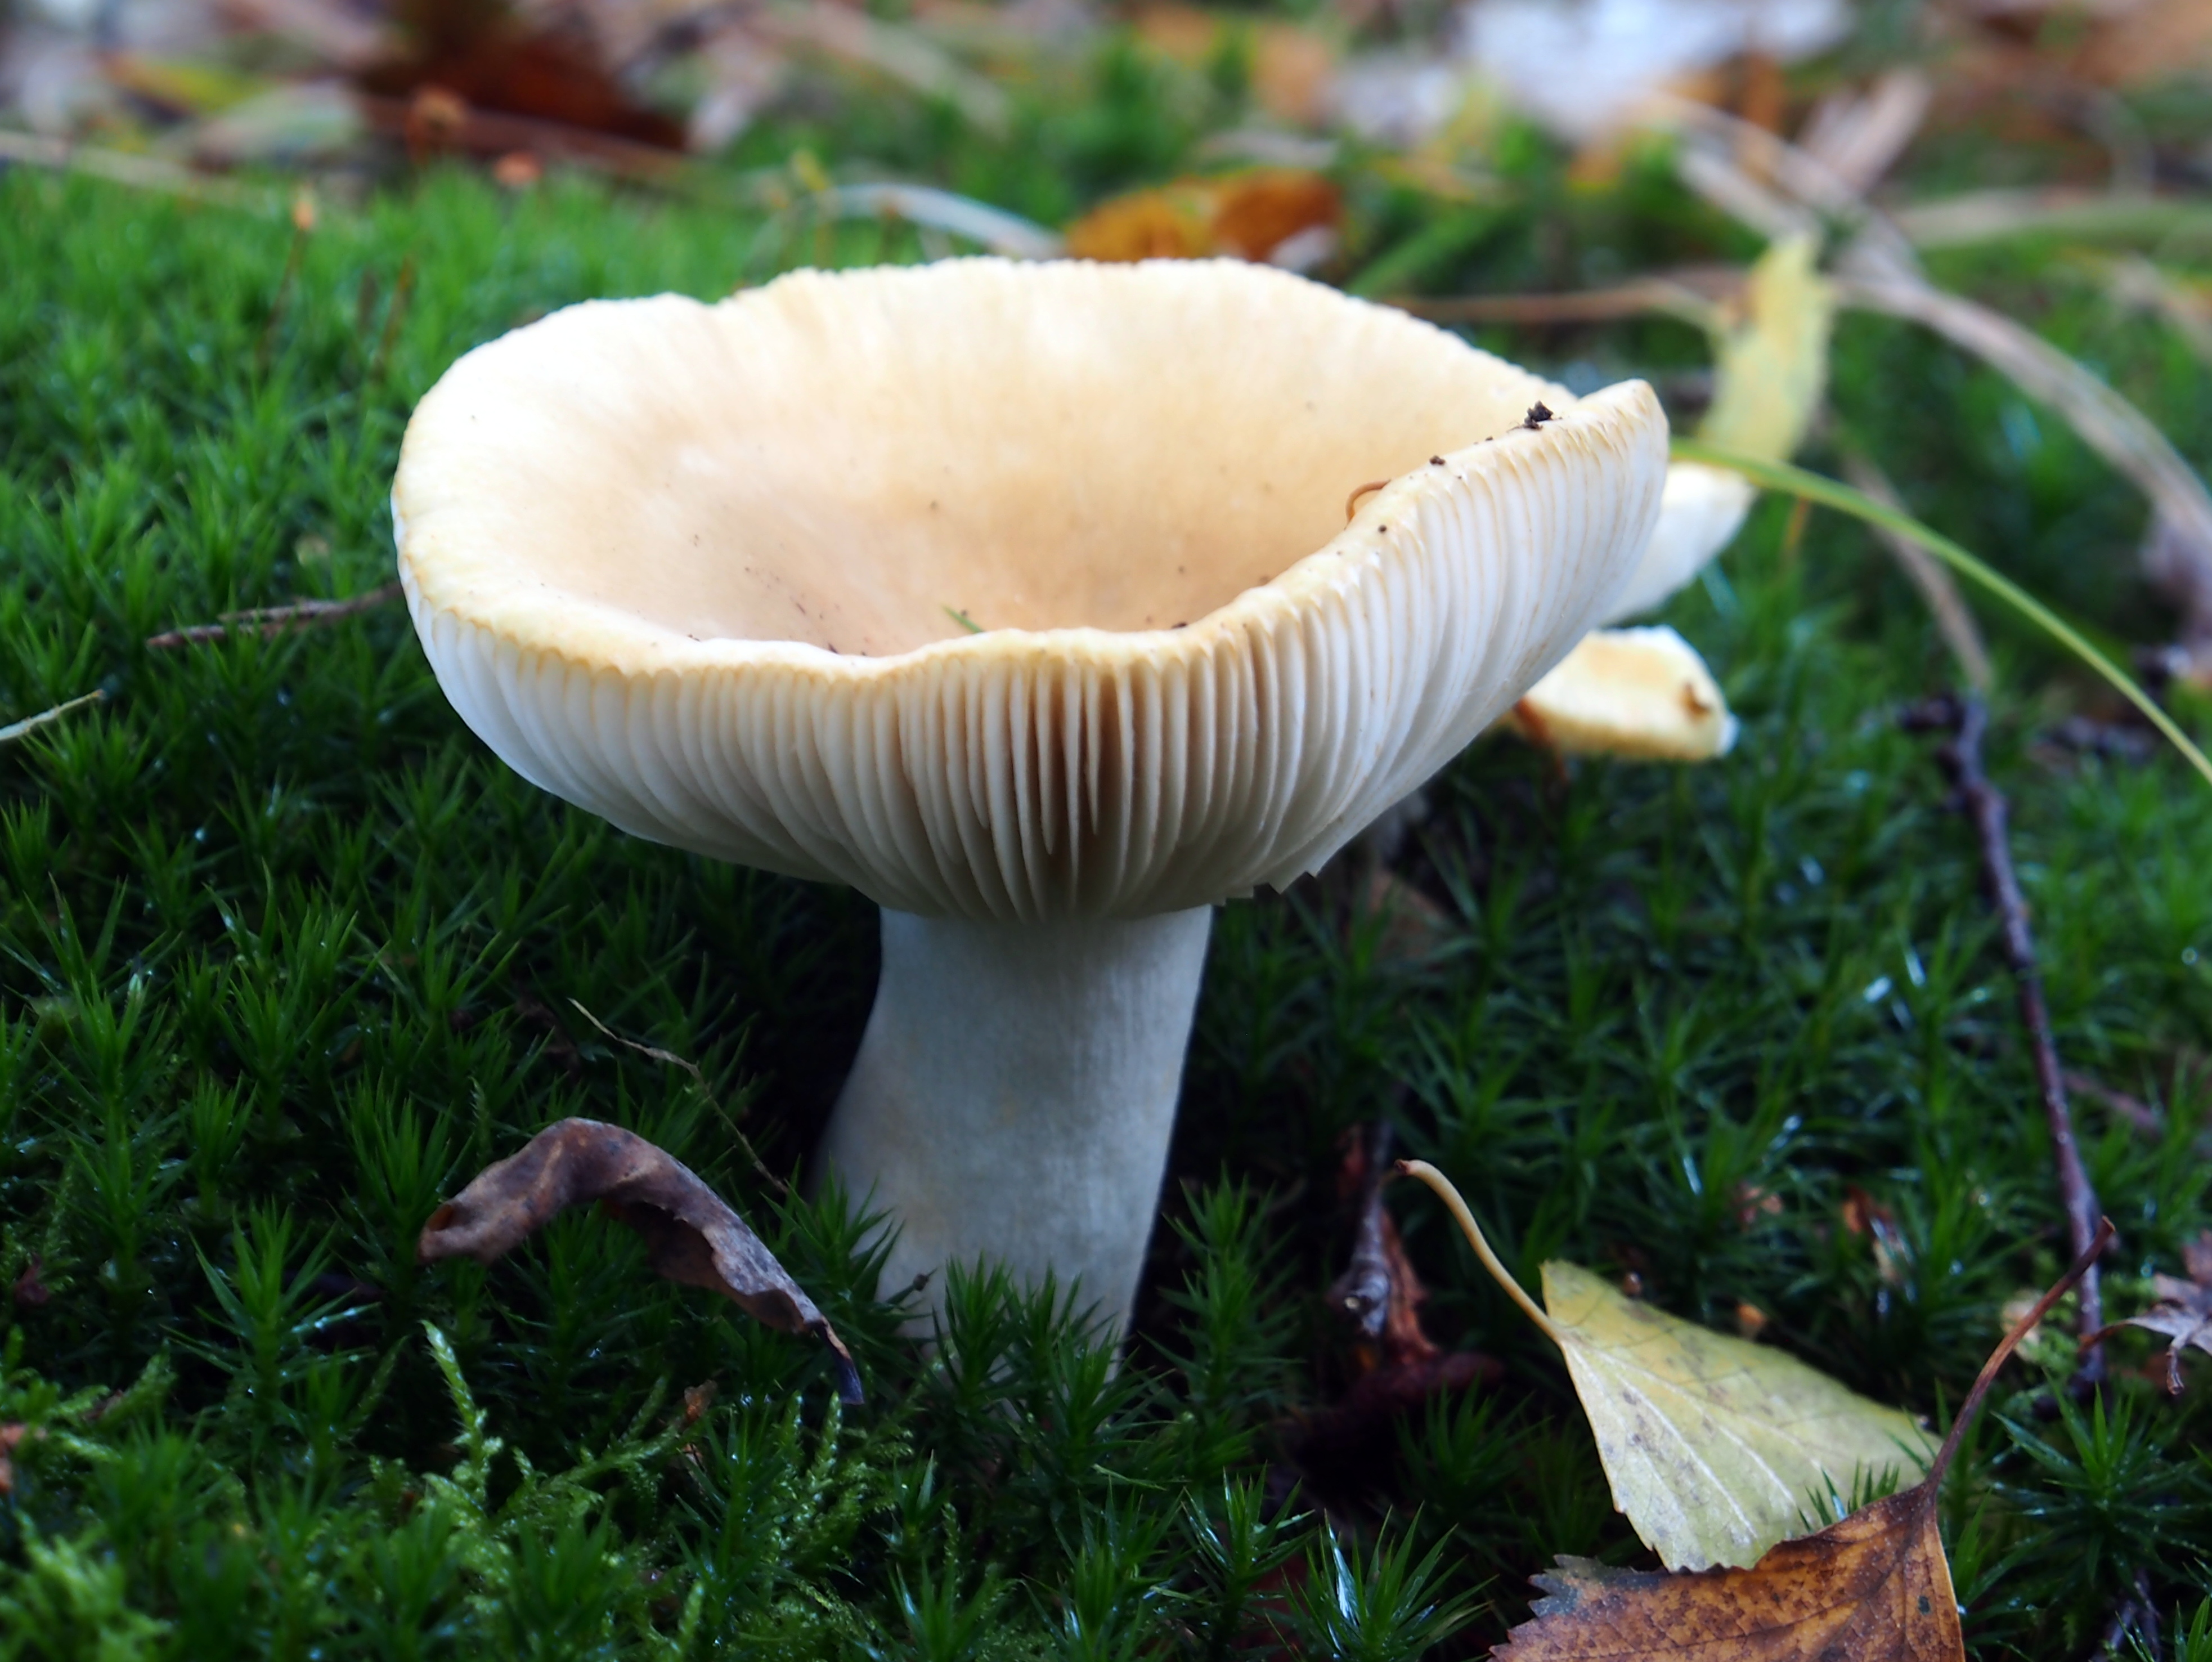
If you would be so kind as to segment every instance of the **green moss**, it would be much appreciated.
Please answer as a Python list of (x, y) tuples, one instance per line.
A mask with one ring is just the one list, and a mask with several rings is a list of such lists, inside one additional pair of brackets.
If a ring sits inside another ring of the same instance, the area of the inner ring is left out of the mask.
[[(149, 652), (146, 636), (240, 607), (372, 588), (390, 573), (387, 485), (406, 411), (457, 353), (551, 307), (597, 294), (724, 291), (751, 258), (877, 258), (878, 227), (779, 253), (755, 221), (560, 182), (519, 198), (452, 175), (324, 217), (273, 324), (291, 234), (283, 223), (17, 171), (0, 194), (0, 722), (100, 687), (108, 696), (0, 752), (0, 1275), (48, 1289), (9, 1306), (0, 1421), (29, 1423), (0, 1513), (0, 1651), (28, 1656), (1236, 1655), (1281, 1627), (1316, 1653), (1410, 1658), (1464, 1611), (1467, 1649), (1522, 1616), (1524, 1579), (1557, 1550), (1633, 1557), (1559, 1366), (1419, 1194), (1396, 1198), (1439, 1338), (1498, 1356), (1504, 1383), (1385, 1428), (1356, 1459), (1316, 1458), (1310, 1415), (1341, 1395), (1347, 1361), (1318, 1301), (1345, 1249), (1334, 1178), (1346, 1131), (1380, 1115), (1455, 1178), (1529, 1282), (1547, 1255), (1637, 1275), (1667, 1307), (1724, 1326), (1753, 1305), (1771, 1336), (1868, 1391), (1929, 1413), (1956, 1401), (1998, 1334), (2004, 1300), (2056, 1271), (2063, 1237), (2042, 1127), (1970, 843), (1924, 752), (1886, 712), (1943, 678), (1932, 635), (1861, 532), (1821, 518), (1789, 550), (1786, 506), (1763, 508), (1725, 569), (1674, 606), (1747, 722), (1735, 757), (1699, 770), (1583, 765), (1563, 786), (1525, 749), (1480, 743), (1443, 778), (1404, 870), (1445, 912), (1443, 949), (1408, 963), (1326, 882), (1221, 915), (1138, 1340), (1119, 1371), (1079, 1342), (1064, 1301), (963, 1277), (936, 1357), (901, 1342), (845, 1199), (787, 1199), (757, 1176), (736, 1130), (784, 1174), (802, 1160), (857, 1038), (872, 978), (872, 910), (849, 895), (715, 866), (623, 837), (507, 773), (452, 716), (396, 608), (297, 636)], [(2178, 766), (2056, 754), (2034, 741), (2081, 684), (2000, 627), (2007, 685), (1996, 747), (2068, 1063), (2171, 1107), (2162, 1141), (2080, 1106), (2087, 1160), (2124, 1241), (2117, 1300), (2207, 1222), (2198, 1079), (2212, 1009), (2212, 814)], [(2162, 1612), (2195, 1604), (2207, 1544), (2202, 1411), (2129, 1378), (2106, 1409), (2039, 1418), (2038, 1380), (2019, 1374), (1966, 1462), (1948, 1514), (1978, 1654), (2081, 1655), (2141, 1580)], [(2126, 557), (2141, 508), (2044, 417), (2030, 447), (1992, 384), (1886, 326), (1850, 326), (1837, 368), (1839, 413), (1945, 528), (2106, 629), (2146, 626)], [(756, 1220), (859, 1353), (871, 1402), (841, 1417), (819, 1353), (650, 1275), (631, 1237), (578, 1215), (493, 1269), (413, 1263), (413, 1239), (438, 1198), (552, 1118), (614, 1119), (671, 1148)], [(2159, 339), (2081, 318), (2085, 336), (2200, 457), (2212, 415)], [(1534, 222), (1526, 208), (1464, 257), (1518, 271)], [(604, 1040), (569, 1006), (696, 1062), (706, 1082)], [(1132, 166), (1120, 126), (1084, 151), (1103, 173)]]

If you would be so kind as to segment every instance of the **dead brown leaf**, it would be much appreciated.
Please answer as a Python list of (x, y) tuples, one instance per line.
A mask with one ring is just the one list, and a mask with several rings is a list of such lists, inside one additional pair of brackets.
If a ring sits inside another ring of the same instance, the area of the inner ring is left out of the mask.
[(1461, 1392), (1502, 1378), (1502, 1365), (1478, 1351), (1446, 1351), (1425, 1332), (1419, 1310), (1428, 1295), (1402, 1245), (1398, 1228), (1382, 1201), (1384, 1181), (1395, 1172), (1388, 1122), (1350, 1137), (1339, 1177), (1340, 1196), (1358, 1208), (1349, 1263), (1325, 1294), (1328, 1306), (1350, 1329), (1349, 1385), (1340, 1398), (1292, 1427), (1289, 1443), (1300, 1469), (1325, 1493), (1344, 1493), (1362, 1488), (1393, 1458), (1399, 1422), (1437, 1396)]
[(1502, 1662), (1552, 1662), (1555, 1659), (1694, 1656), (1714, 1662), (1766, 1662), (1766, 1659), (1850, 1658), (1858, 1662), (1929, 1662), (1965, 1657), (1958, 1609), (1937, 1528), (1932, 1488), (1924, 1484), (1875, 1503), (1813, 1537), (1782, 1543), (1749, 1569), (1675, 1574), (1615, 1570), (1583, 1559), (1562, 1559), (1555, 1571), (1534, 1579), (1548, 1596), (1534, 1604), (1535, 1620), (1516, 1629), (1507, 1645), (1492, 1653)]
[(667, 1279), (720, 1293), (761, 1322), (783, 1331), (812, 1333), (826, 1342), (836, 1356), (841, 1395), (849, 1403), (861, 1401), (860, 1380), (852, 1358), (823, 1316), (738, 1215), (698, 1177), (661, 1148), (624, 1129), (590, 1119), (568, 1117), (544, 1129), (514, 1155), (489, 1166), (428, 1219), (418, 1243), (418, 1261), (426, 1263), (460, 1255), (489, 1264), (567, 1208), (596, 1200), (613, 1217), (644, 1237), (653, 1269)]
[(1255, 261), (1279, 259), (1331, 234), (1341, 218), (1342, 204), (1335, 186), (1322, 174), (1291, 168), (1259, 168), (1219, 177), (1188, 178), (1111, 199), (1066, 228), (1066, 253), (1075, 258), (1121, 263), (1156, 258), (1194, 259), (1227, 255)]
[(1364, 1139), (1355, 1135), (1339, 1182), (1346, 1195), (1358, 1196), (1359, 1209), (1347, 1269), (1329, 1287), (1329, 1306), (1347, 1320), (1358, 1340), (1358, 1363), (1363, 1373), (1431, 1362), (1443, 1353), (1425, 1333), (1419, 1312), (1428, 1294), (1404, 1249), (1397, 1226), (1382, 1201), (1384, 1182), (1394, 1172), (1390, 1157), (1392, 1132), (1384, 1122)]
[(492, 6), (441, 6), (416, 0), (401, 9), (414, 50), (361, 70), (356, 78), (362, 91), (381, 98), (409, 100), (428, 89), (447, 95), (464, 113), (470, 108), (550, 123), (665, 149), (682, 148), (682, 125), (665, 114), (633, 100), (586, 33), (555, 27), (532, 27)]
[(1937, 1525), (1937, 1499), (1943, 1476), (1996, 1374), (2028, 1331), (2088, 1269), (2113, 1233), (2106, 1221), (2091, 1246), (2006, 1336), (1986, 1362), (1922, 1482), (1870, 1505), (1814, 1535), (1777, 1544), (1750, 1568), (1672, 1574), (1617, 1570), (1584, 1560), (1566, 1559), (1535, 1582), (1548, 1595), (1492, 1654), (1502, 1662), (1636, 1662), (1636, 1659), (1697, 1659), (1698, 1662), (1814, 1662), (1815, 1659), (1872, 1662), (1963, 1662), (1965, 1653), (1956, 1599)]
[(2094, 1345), (2121, 1327), (2137, 1327), (2167, 1336), (2170, 1342), (2164, 1355), (2165, 1384), (2168, 1391), (2178, 1396), (2184, 1387), (2179, 1362), (2182, 1351), (2192, 1346), (2212, 1355), (2212, 1231), (2206, 1231), (2183, 1250), (2186, 1278), (2157, 1275), (2153, 1282), (2159, 1300), (2146, 1312), (2110, 1325), (2087, 1337), (2084, 1345)]

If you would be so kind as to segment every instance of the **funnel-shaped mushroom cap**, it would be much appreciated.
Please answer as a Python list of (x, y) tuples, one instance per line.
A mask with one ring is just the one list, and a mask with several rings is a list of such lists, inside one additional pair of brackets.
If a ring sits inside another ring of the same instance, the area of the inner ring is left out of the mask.
[[(1111, 266), (980, 260), (789, 277), (711, 307), (677, 297), (575, 306), (467, 354), (423, 399), (408, 429), (393, 494), (402, 579), (429, 659), (463, 718), (526, 777), (639, 835), (744, 864), (848, 883), (898, 910), (985, 918), (1140, 915), (1197, 906), (1304, 874), (1458, 750), (1556, 662), (1602, 612), (1650, 535), (1666, 466), (1665, 418), (1640, 381), (1578, 400), (1426, 325), (1278, 271), (1229, 262)], [(1389, 479), (1345, 525), (1347, 491)], [(1540, 400), (1557, 418), (1522, 426)]]
[(1614, 623), (1656, 608), (1686, 584), (1734, 539), (1747, 514), (1756, 491), (1741, 474), (1692, 462), (1678, 462), (1668, 468), (1658, 522), (1640, 560), (1606, 609), (1603, 621)]

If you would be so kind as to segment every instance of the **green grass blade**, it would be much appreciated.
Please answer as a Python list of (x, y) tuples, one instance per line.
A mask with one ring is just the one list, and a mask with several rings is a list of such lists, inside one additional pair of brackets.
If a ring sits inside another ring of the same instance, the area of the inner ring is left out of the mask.
[(1888, 508), (1843, 483), (1783, 463), (1751, 457), (1679, 437), (1671, 445), (1674, 458), (1736, 472), (1759, 486), (1841, 511), (1911, 541), (1965, 577), (1990, 593), (2051, 635), (2125, 696), (2209, 782), (2212, 782), (2212, 761), (2131, 677), (2057, 613), (1965, 548), (1913, 518)]

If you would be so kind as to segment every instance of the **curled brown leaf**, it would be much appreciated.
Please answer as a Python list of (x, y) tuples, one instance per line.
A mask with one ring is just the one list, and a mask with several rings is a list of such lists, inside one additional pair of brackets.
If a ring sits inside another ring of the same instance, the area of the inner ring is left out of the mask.
[(610, 1215), (644, 1237), (653, 1269), (668, 1279), (719, 1293), (771, 1328), (818, 1336), (835, 1355), (841, 1396), (850, 1403), (863, 1399), (859, 1375), (851, 1356), (825, 1318), (737, 1213), (691, 1171), (649, 1141), (619, 1127), (586, 1118), (568, 1118), (548, 1127), (514, 1155), (489, 1166), (428, 1220), (418, 1243), (417, 1259), (425, 1263), (458, 1256), (490, 1263), (569, 1206), (598, 1201)]

